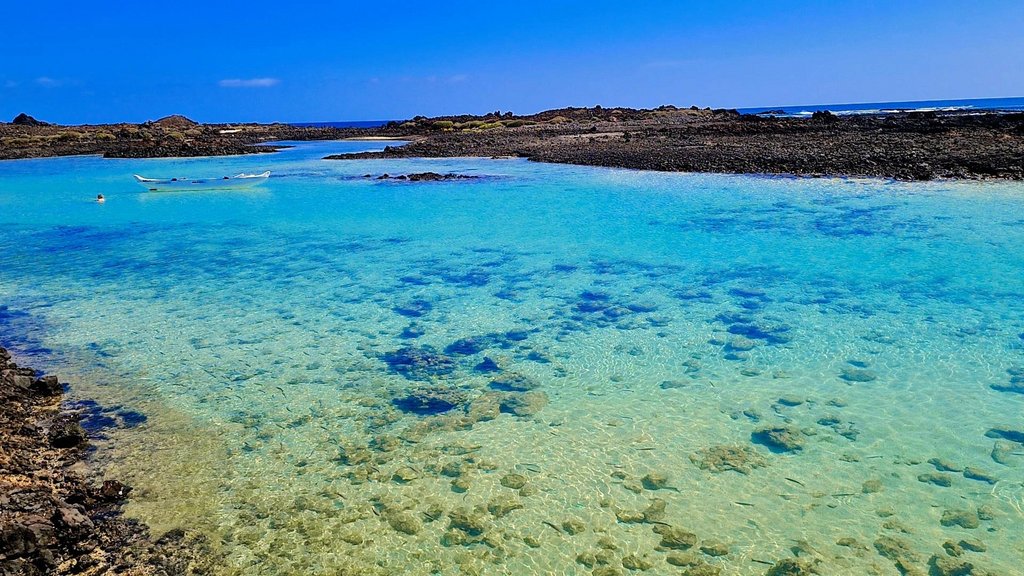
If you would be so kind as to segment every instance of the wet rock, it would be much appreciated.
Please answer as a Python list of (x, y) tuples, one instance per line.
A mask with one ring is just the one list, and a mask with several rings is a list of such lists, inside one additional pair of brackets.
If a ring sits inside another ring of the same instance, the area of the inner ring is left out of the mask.
[(501, 369), (497, 362), (489, 357), (484, 357), (483, 360), (474, 367), (475, 372), (486, 373), (501, 372)]
[(952, 556), (960, 556), (964, 554), (964, 550), (958, 543), (951, 541), (945, 541), (942, 546), (947, 555)]
[(466, 412), (470, 422), (491, 421), (499, 416), (501, 409), (501, 403), (503, 396), (498, 393), (488, 392), (474, 399), (469, 405)]
[(867, 546), (856, 539), (851, 537), (844, 537), (837, 540), (836, 545), (849, 548), (856, 550), (866, 550), (869, 548)]
[(63, 387), (59, 382), (57, 377), (52, 375), (48, 375), (33, 381), (30, 387), (31, 390), (36, 393), (45, 396), (55, 396), (61, 394), (63, 391)]
[(943, 556), (935, 554), (929, 560), (929, 576), (981, 576), (988, 573), (983, 571), (978, 571), (978, 567), (972, 562), (958, 558), (947, 556)]
[(383, 360), (389, 366), (390, 370), (411, 380), (427, 380), (439, 376), (451, 374), (458, 367), (453, 359), (445, 355), (437, 353), (431, 347), (425, 346), (423, 347), (405, 347), (383, 355)]
[(874, 545), (879, 554), (893, 562), (900, 571), (904, 574), (924, 575), (916, 565), (920, 560), (919, 556), (913, 552), (910, 546), (904, 541), (892, 536), (882, 536), (875, 541)]
[(396, 306), (392, 309), (397, 313), (408, 318), (418, 318), (423, 316), (432, 310), (433, 306), (431, 302), (421, 299), (416, 299), (402, 305)]
[(509, 394), (502, 399), (500, 406), (501, 413), (509, 413), (521, 417), (527, 417), (535, 415), (541, 411), (548, 402), (548, 398), (546, 392), (534, 390), (529, 392)]
[(478, 510), (469, 510), (464, 508), (460, 508), (449, 513), (450, 527), (463, 532), (471, 536), (478, 536), (484, 533), (487, 527), (486, 519), (482, 513)]
[(881, 492), (883, 489), (883, 485), (880, 480), (875, 479), (871, 479), (866, 481), (862, 485), (862, 493), (868, 494)]
[(959, 542), (959, 545), (962, 549), (970, 551), (979, 553), (987, 551), (987, 547), (982, 541), (975, 539), (964, 539)]
[(745, 446), (719, 445), (702, 450), (690, 456), (690, 460), (702, 469), (717, 473), (727, 471), (734, 471), (749, 475), (753, 469), (766, 466), (767, 462), (764, 457), (755, 450)]
[(466, 477), (460, 477), (453, 480), (450, 484), (453, 491), (457, 493), (464, 493), (468, 491), (471, 485), (470, 479)]
[(699, 564), (694, 565), (683, 571), (682, 576), (719, 576), (721, 573), (721, 568), (717, 566), (704, 562), (697, 563)]
[(677, 550), (688, 550), (697, 544), (698, 539), (696, 535), (682, 528), (673, 526), (659, 524), (654, 527), (653, 531), (662, 537), (659, 546), (662, 549)]
[(982, 470), (972, 467), (968, 467), (963, 470), (963, 476), (968, 479), (984, 482), (993, 485), (997, 483), (998, 479)]
[(642, 512), (643, 521), (649, 523), (654, 523), (664, 520), (667, 503), (665, 500), (658, 498), (654, 498), (650, 503)]
[(525, 486), (529, 479), (523, 475), (516, 473), (511, 473), (504, 476), (500, 479), (500, 484), (506, 488), (519, 489)]
[(515, 510), (521, 509), (525, 506), (517, 499), (509, 496), (496, 496), (489, 501), (487, 505), (488, 511), (496, 518), (501, 518)]
[(58, 448), (69, 448), (76, 447), (88, 441), (87, 434), (80, 424), (77, 416), (69, 414), (60, 414), (55, 418), (50, 427), (48, 434), (48, 438), (51, 446)]
[(573, 535), (580, 534), (586, 530), (586, 524), (578, 518), (573, 517), (562, 522), (561, 527), (566, 534)]
[(987, 504), (984, 504), (978, 507), (977, 512), (979, 519), (983, 521), (990, 521), (994, 519), (996, 515), (995, 509), (991, 506)]
[(872, 371), (866, 369), (850, 367), (843, 367), (840, 374), (840, 378), (849, 382), (860, 383), (865, 383), (877, 380), (877, 375)]
[(704, 561), (692, 552), (676, 552), (670, 552), (666, 557), (666, 562), (671, 565), (676, 566), (692, 566), (700, 564)]
[(395, 406), (403, 411), (423, 415), (441, 414), (463, 405), (467, 400), (466, 393), (456, 388), (442, 385), (423, 387), (410, 391), (408, 395), (394, 400)]
[(764, 445), (774, 452), (796, 452), (802, 450), (805, 442), (803, 433), (799, 429), (789, 426), (767, 426), (755, 430), (751, 435), (752, 441), (758, 444)]
[(99, 498), (107, 502), (123, 502), (132, 491), (132, 487), (126, 485), (116, 480), (105, 480), (98, 491)]
[(420, 473), (411, 467), (407, 466), (403, 466), (396, 470), (392, 476), (392, 481), (401, 484), (405, 484), (414, 481), (420, 477)]
[(728, 341), (727, 345), (727, 349), (740, 352), (752, 350), (756, 346), (757, 342), (744, 336), (735, 336)]
[(1001, 440), (997, 440), (994, 444), (991, 453), (991, 457), (995, 462), (1009, 467), (1013, 463), (1012, 458), (1019, 455), (1018, 452), (1024, 452), (1024, 445), (1020, 445), (1015, 443)]
[(395, 530), (401, 533), (409, 535), (417, 534), (422, 528), (422, 522), (410, 513), (405, 511), (393, 510), (385, 513), (384, 517), (388, 524)]
[(952, 486), (952, 478), (949, 474), (931, 473), (925, 473), (919, 475), (917, 478), (919, 482), (927, 483), (942, 487), (948, 487)]
[(645, 475), (641, 480), (643, 487), (648, 490), (659, 490), (668, 487), (668, 478), (665, 474), (658, 472), (652, 472)]
[(624, 568), (636, 571), (645, 571), (651, 569), (654, 565), (652, 561), (647, 557), (634, 554), (627, 554), (622, 559), (622, 564)]
[(537, 388), (541, 385), (534, 379), (525, 375), (513, 372), (509, 372), (498, 376), (491, 381), (490, 387), (497, 390), (515, 392), (526, 392)]
[(716, 557), (724, 556), (729, 554), (729, 546), (725, 543), (714, 541), (706, 541), (700, 545), (700, 551), (707, 556)]
[(949, 461), (938, 458), (932, 458), (927, 461), (934, 466), (939, 472), (959, 472), (963, 471), (963, 468)]
[(998, 426), (989, 429), (985, 434), (986, 437), (993, 438), (999, 438), (1018, 443), (1024, 443), (1024, 430), (1018, 430), (1003, 426)]
[(765, 576), (810, 576), (820, 574), (816, 567), (816, 563), (802, 558), (789, 558), (778, 561), (765, 572)]
[(980, 527), (980, 520), (976, 512), (968, 510), (960, 509), (952, 510), (948, 509), (943, 512), (940, 522), (942, 526), (948, 527), (957, 526), (968, 529), (974, 529)]
[(997, 391), (1013, 393), (1024, 394), (1024, 368), (1019, 367), (1015, 367), (1007, 370), (1009, 377), (1009, 382), (993, 384), (989, 387)]
[(347, 531), (339, 533), (338, 537), (340, 540), (348, 544), (355, 545), (359, 545), (363, 544), (364, 540), (363, 535), (356, 531)]
[(492, 343), (491, 339), (484, 337), (470, 337), (457, 340), (444, 348), (444, 353), (450, 355), (474, 355), (483, 351), (489, 347)]

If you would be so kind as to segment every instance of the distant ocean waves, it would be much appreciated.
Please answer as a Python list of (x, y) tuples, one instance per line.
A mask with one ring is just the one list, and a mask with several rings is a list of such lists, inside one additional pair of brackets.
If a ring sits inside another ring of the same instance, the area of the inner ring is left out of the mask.
[(838, 115), (884, 114), (915, 111), (925, 112), (930, 111), (942, 112), (955, 111), (1024, 111), (1024, 98), (1001, 98), (891, 102), (844, 104), (830, 104), (749, 108), (739, 109), (740, 113), (782, 116), (809, 117), (816, 111), (827, 110)]

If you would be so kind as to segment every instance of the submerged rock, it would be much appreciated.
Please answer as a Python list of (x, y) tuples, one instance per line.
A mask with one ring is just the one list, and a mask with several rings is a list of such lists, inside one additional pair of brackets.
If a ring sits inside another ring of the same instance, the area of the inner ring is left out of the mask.
[(820, 574), (816, 566), (817, 563), (801, 558), (789, 558), (780, 560), (773, 565), (765, 572), (765, 576), (810, 576)]
[(963, 468), (953, 463), (943, 459), (937, 458), (932, 458), (927, 461), (934, 466), (939, 472), (959, 472), (963, 471)]
[(384, 514), (384, 518), (393, 529), (401, 533), (409, 535), (413, 535), (419, 532), (422, 528), (422, 522), (410, 513), (405, 511), (399, 511), (389, 511)]
[(1024, 443), (1024, 430), (1018, 430), (1005, 426), (998, 426), (989, 429), (984, 435), (990, 438), (1000, 438), (1018, 443)]
[(659, 490), (668, 487), (668, 478), (665, 474), (658, 472), (651, 472), (644, 476), (641, 481), (644, 488), (648, 490)]
[(493, 379), (490, 384), (491, 388), (502, 391), (523, 392), (529, 391), (538, 388), (540, 385), (536, 380), (528, 376), (514, 372), (510, 372), (498, 376)]
[(547, 394), (542, 391), (532, 391), (528, 392), (507, 394), (502, 400), (500, 406), (500, 411), (522, 417), (527, 417), (532, 416), (541, 411), (548, 402)]
[(967, 467), (963, 472), (964, 477), (968, 479), (984, 482), (994, 486), (998, 481), (995, 477), (979, 469), (971, 467)]
[(515, 510), (524, 508), (523, 504), (517, 499), (507, 495), (505, 496), (497, 496), (493, 498), (488, 502), (487, 507), (488, 511), (496, 518), (501, 518)]
[(925, 473), (919, 475), (917, 478), (920, 482), (927, 483), (942, 487), (950, 487), (952, 484), (952, 478), (948, 474), (932, 473)]
[(518, 490), (527, 484), (528, 480), (526, 476), (516, 473), (511, 473), (504, 476), (500, 479), (500, 484), (505, 487)]
[(951, 510), (947, 509), (943, 513), (940, 521), (941, 525), (946, 527), (957, 526), (968, 529), (978, 528), (980, 525), (980, 520), (976, 512), (962, 509)]
[(840, 374), (840, 378), (849, 382), (862, 383), (869, 382), (877, 380), (877, 375), (872, 371), (860, 368), (848, 367), (843, 367)]
[(679, 527), (658, 524), (654, 527), (653, 531), (662, 537), (658, 547), (663, 549), (678, 550), (688, 550), (697, 544), (698, 539), (695, 534)]
[(447, 386), (433, 386), (431, 387), (423, 387), (413, 390), (405, 396), (393, 400), (394, 405), (404, 411), (422, 415), (430, 415), (443, 413), (465, 404), (467, 397), (466, 393), (456, 388)]
[(719, 445), (704, 449), (690, 456), (690, 460), (701, 469), (717, 473), (727, 471), (736, 471), (747, 475), (755, 468), (760, 468), (766, 466), (767, 462), (763, 456), (755, 450), (746, 446)]
[(438, 353), (428, 346), (420, 347), (411, 347), (405, 347), (385, 354), (381, 357), (391, 370), (411, 380), (426, 380), (434, 377), (446, 375), (454, 372), (457, 366), (454, 360), (448, 356)]
[(805, 442), (804, 435), (799, 429), (789, 426), (768, 426), (757, 429), (750, 435), (753, 442), (764, 445), (774, 452), (794, 452), (802, 450)]
[(79, 422), (77, 415), (65, 414), (60, 414), (54, 420), (50, 426), (48, 437), (51, 446), (58, 448), (69, 448), (81, 445), (88, 440), (87, 434)]

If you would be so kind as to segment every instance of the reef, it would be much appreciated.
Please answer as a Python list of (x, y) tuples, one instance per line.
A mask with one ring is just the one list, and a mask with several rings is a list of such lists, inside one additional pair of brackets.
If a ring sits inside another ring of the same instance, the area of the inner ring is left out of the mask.
[(690, 455), (690, 460), (700, 468), (713, 472), (735, 471), (744, 474), (750, 474), (753, 469), (767, 466), (767, 460), (759, 453), (750, 447), (733, 445), (719, 445), (703, 449), (694, 454)]
[(143, 576), (208, 572), (219, 560), (203, 537), (175, 529), (155, 539), (144, 524), (122, 517), (121, 508), (133, 488), (113, 479), (104, 479), (101, 470), (81, 466), (90, 453), (90, 436), (81, 423), (81, 414), (61, 405), (63, 387), (54, 375), (39, 376), (33, 369), (16, 365), (7, 350), (0, 348), (0, 574), (13, 576), (119, 573)]

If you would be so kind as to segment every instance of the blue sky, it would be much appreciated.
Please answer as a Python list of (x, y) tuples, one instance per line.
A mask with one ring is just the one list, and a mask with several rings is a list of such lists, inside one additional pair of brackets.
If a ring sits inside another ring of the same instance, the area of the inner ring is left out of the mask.
[(45, 120), (63, 123), (141, 121), (179, 112), (201, 121), (308, 121), (406, 118), (419, 114), (481, 113), (497, 109), (528, 113), (555, 107), (591, 105), (649, 107), (665, 104), (734, 107), (903, 100), (1024, 96), (1024, 1), (1012, 0), (934, 1), (691, 1), (409, 2), (190, 1), (132, 2), (19, 0), (5, 5), (0, 54), (0, 120), (24, 111)]

